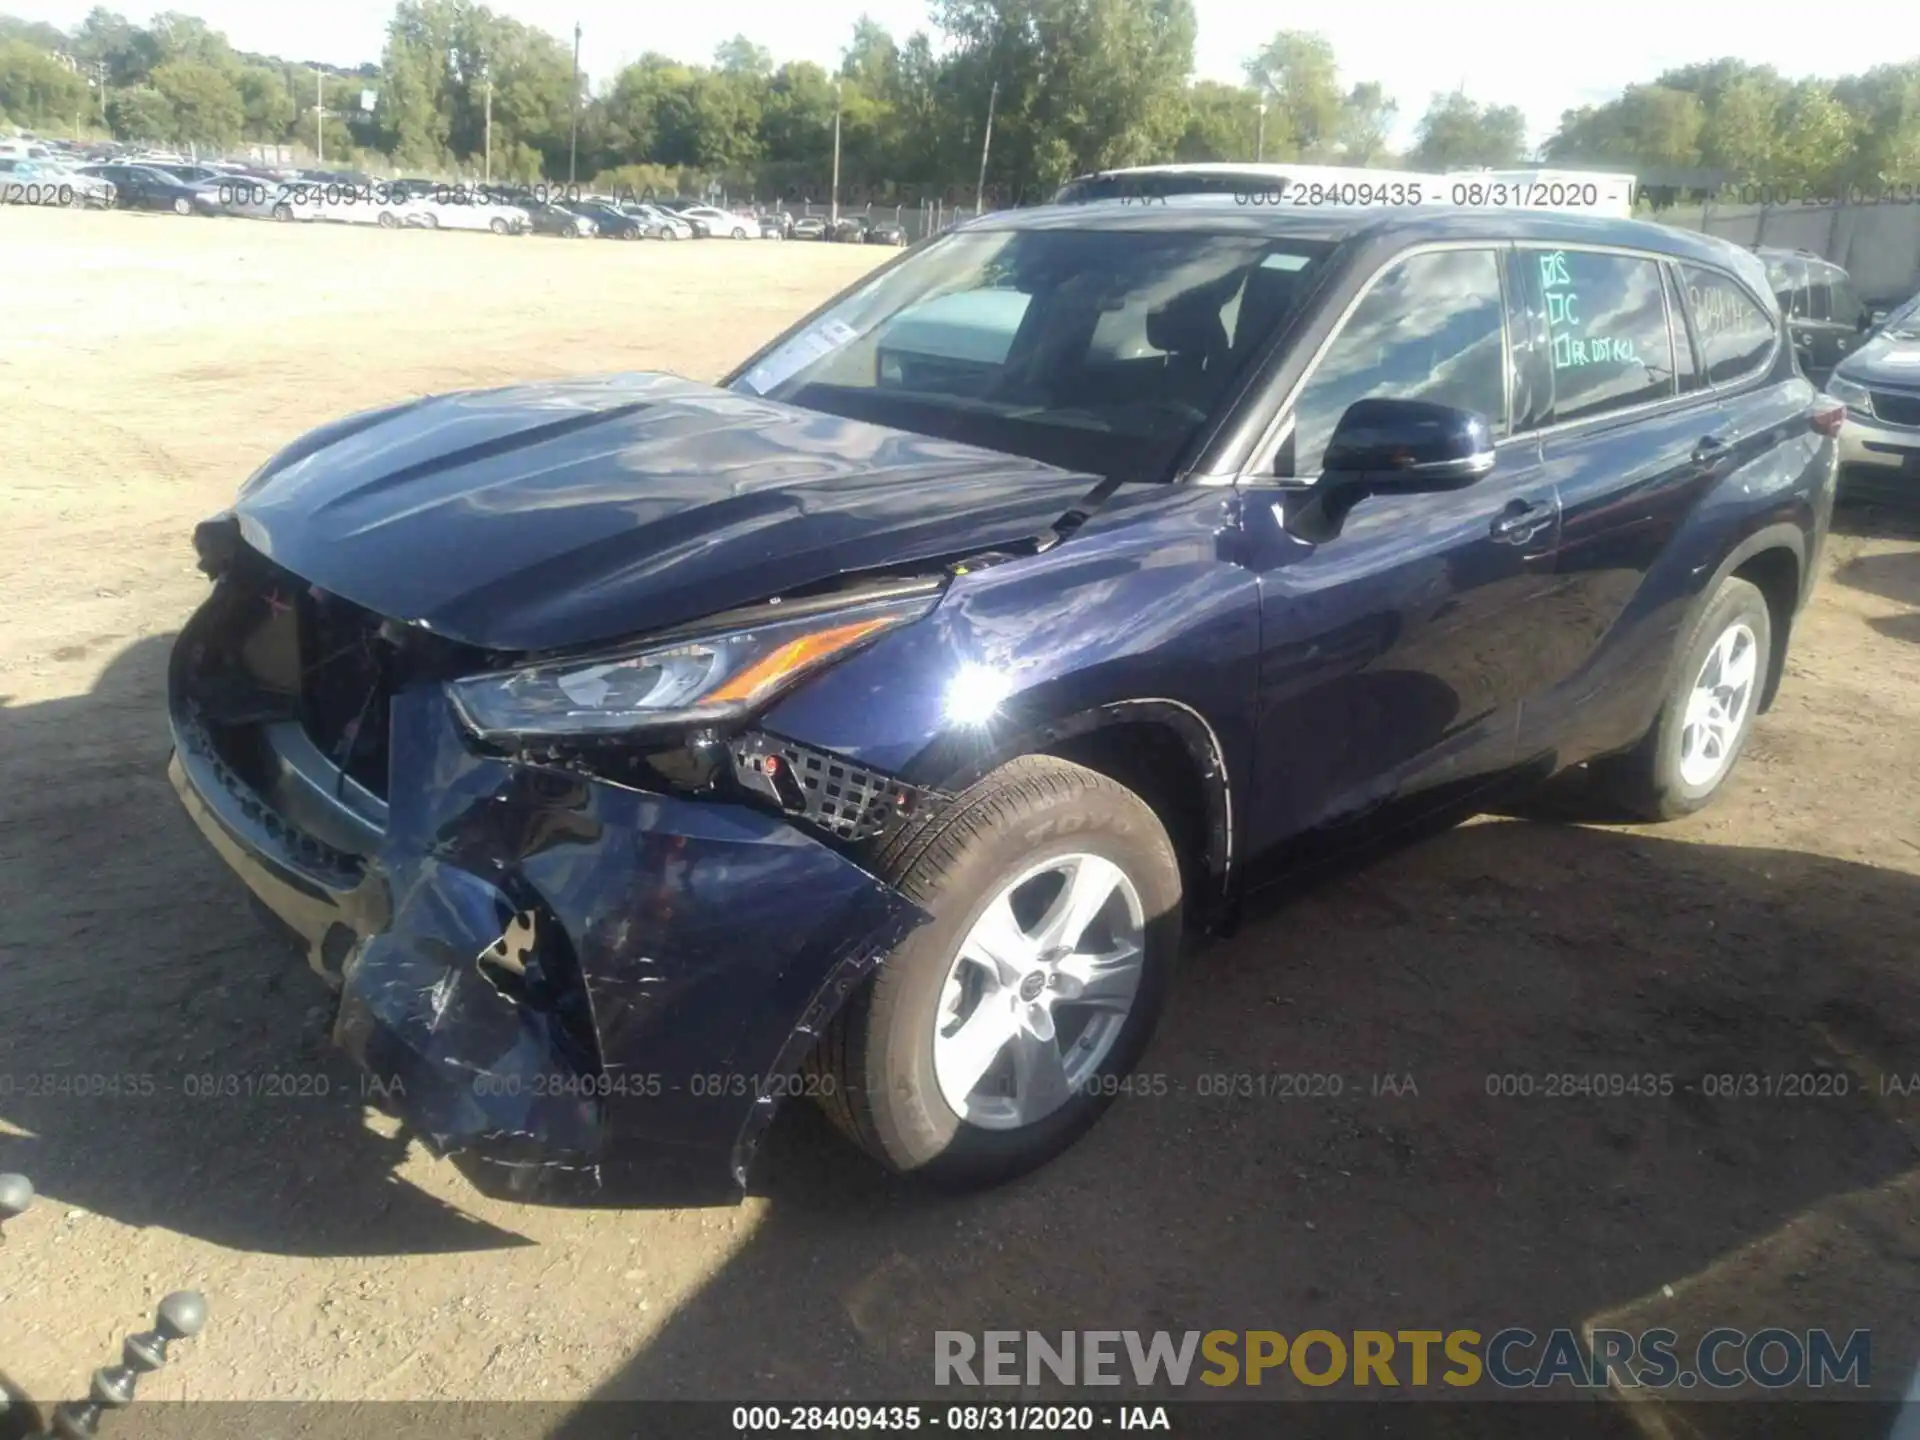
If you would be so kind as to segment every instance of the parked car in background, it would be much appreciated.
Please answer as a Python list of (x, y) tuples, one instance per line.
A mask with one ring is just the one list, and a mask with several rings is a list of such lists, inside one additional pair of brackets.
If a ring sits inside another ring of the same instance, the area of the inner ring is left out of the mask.
[(197, 188), (206, 193), (227, 213), (239, 217), (283, 222), (314, 222), (324, 218), (324, 208), (314, 187), (274, 180), (263, 180), (250, 176), (231, 176), (204, 183)]
[[(507, 1166), (532, 1190), (558, 1170), (679, 1157), (744, 1186), (780, 1096), (818, 1096), (842, 1131), (888, 1169), (964, 1186), (1009, 1179), (1067, 1148), (1127, 1086), (1167, 996), (1184, 935), (1230, 924), (1246, 893), (1584, 765), (1602, 814), (1673, 819), (1714, 802), (1778, 687), (1829, 528), (1842, 409), (1801, 375), (1761, 261), (1721, 239), (1633, 221), (1484, 207), (1433, 212), (1251, 208), (1216, 199), (1162, 207), (1098, 203), (1008, 211), (963, 225), (815, 310), (712, 386), (665, 374), (618, 375), (402, 401), (296, 439), (193, 536), (212, 593), (179, 634), (167, 684), (174, 789), (209, 842), (293, 931), (338, 995), (332, 1034), (434, 1150)], [(1020, 310), (1003, 347), (947, 343), (942, 328), (988, 335)], [(926, 317), (958, 297), (1007, 313)]]
[(766, 239), (784, 239), (789, 237), (793, 223), (792, 215), (783, 212), (761, 214), (758, 218), (761, 236)]
[(697, 205), (681, 209), (677, 213), (689, 222), (704, 225), (710, 234), (717, 237), (740, 239), (759, 238), (761, 232), (757, 218), (751, 215), (727, 211), (711, 206)]
[(509, 195), (505, 197), (507, 202), (526, 213), (532, 233), (578, 238), (592, 238), (597, 232), (597, 225), (593, 218), (563, 204), (539, 199), (531, 195)]
[(626, 240), (636, 240), (659, 237), (664, 227), (654, 225), (640, 217), (626, 213), (613, 204), (586, 200), (564, 202), (564, 207), (592, 224), (598, 237)]
[(904, 227), (895, 222), (887, 221), (867, 225), (863, 238), (865, 243), (898, 246), (905, 246), (908, 242), (908, 237)]
[(1840, 363), (1864, 342), (1872, 324), (1872, 312), (1860, 299), (1846, 270), (1811, 252), (1763, 248), (1756, 251), (1767, 268), (1769, 280), (1786, 319), (1803, 370), (1815, 384), (1824, 384)]
[(0, 157), (0, 203), (38, 205), (89, 206), (105, 209), (114, 203), (116, 188), (110, 181), (52, 161)]
[(691, 239), (696, 237), (696, 229), (690, 223), (658, 206), (645, 202), (631, 202), (622, 207), (624, 212), (634, 216), (649, 225), (658, 238), (672, 240)]
[(826, 239), (827, 222), (823, 217), (808, 216), (793, 220), (790, 232), (790, 238), (798, 240), (822, 240)]
[(167, 210), (180, 215), (217, 215), (224, 212), (216, 197), (201, 187), (190, 185), (165, 172), (143, 165), (109, 163), (82, 167), (79, 173), (97, 176), (111, 182), (116, 188), (115, 203), (118, 208)]
[(531, 220), (526, 211), (515, 206), (493, 203), (475, 192), (442, 188), (433, 195), (414, 197), (395, 209), (396, 220), (402, 225), (430, 229), (490, 230), (499, 235), (524, 234), (531, 230)]
[(1847, 407), (1841, 438), (1844, 493), (1920, 507), (1920, 294), (1877, 320), (1866, 342), (1838, 364), (1826, 385), (1827, 393)]
[(865, 243), (868, 222), (863, 217), (843, 216), (836, 221), (830, 222), (824, 239), (840, 243)]
[(149, 167), (165, 173), (186, 184), (198, 184), (205, 181), (218, 179), (228, 172), (212, 166), (190, 163), (154, 163)]

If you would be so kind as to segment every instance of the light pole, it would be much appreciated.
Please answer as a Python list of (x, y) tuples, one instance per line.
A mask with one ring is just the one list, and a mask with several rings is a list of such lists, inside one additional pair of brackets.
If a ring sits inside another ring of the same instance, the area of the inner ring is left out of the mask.
[(830, 224), (837, 225), (838, 218), (840, 161), (842, 88), (842, 80), (836, 76), (834, 83), (836, 105), (834, 119), (830, 208)]
[(992, 128), (997, 99), (997, 80), (991, 84), (989, 102), (983, 139), (981, 160), (976, 192), (976, 218), (983, 212), (984, 202), (984, 184), (986, 176)]
[(1264, 157), (1264, 127), (1268, 106), (1267, 102), (1263, 99), (1257, 105), (1258, 122), (1257, 127), (1256, 154), (1256, 163), (1262, 162)]
[(576, 182), (577, 142), (579, 98), (579, 52), (581, 37), (581, 25), (576, 21), (574, 33), (573, 72), (573, 85), (571, 97), (571, 111), (569, 169), (569, 187)]
[(491, 172), (491, 103), (492, 91), (490, 65), (483, 61), (481, 69), (484, 87), (484, 118), (483, 122), (484, 142), (483, 183), (490, 184)]

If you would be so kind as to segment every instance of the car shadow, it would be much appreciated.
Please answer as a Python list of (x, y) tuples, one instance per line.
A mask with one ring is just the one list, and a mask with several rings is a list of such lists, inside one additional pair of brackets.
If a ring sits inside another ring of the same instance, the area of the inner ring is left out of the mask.
[[(756, 1180), (765, 1202), (752, 1239), (555, 1433), (572, 1439), (601, 1431), (605, 1401), (636, 1399), (1059, 1399), (1060, 1387), (958, 1392), (933, 1385), (936, 1330), (1370, 1330), (1671, 1325), (1685, 1337), (1712, 1325), (1871, 1328), (1875, 1389), (1898, 1396), (1920, 1347), (1910, 1300), (1920, 1263), (1911, 1217), (1920, 1196), (1920, 1103), (1883, 1078), (1920, 1070), (1920, 876), (1791, 851), (1681, 842), (1656, 833), (1486, 819), (1320, 880), (1190, 959), (1134, 1087), (1080, 1144), (1028, 1179), (986, 1194), (940, 1195), (861, 1163), (814, 1114), (795, 1108), (775, 1130)], [(1321, 1399), (1286, 1378), (1261, 1390), (1193, 1391), (1208, 1398)], [(1578, 1433), (1642, 1434), (1611, 1408)], [(1481, 1418), (1448, 1433), (1549, 1433)], [(1287, 1433), (1332, 1433), (1290, 1406)], [(1712, 1421), (1689, 1434), (1761, 1433)], [(1134, 1399), (1131, 1387), (1076, 1398)], [(1816, 1094), (1779, 1093), (1786, 1075)], [(1860, 1433), (1800, 1425), (1778, 1433)]]
[[(325, 1039), (332, 1006), (320, 979), (274, 942), (184, 812), (166, 779), (165, 670), (172, 636), (144, 637), (113, 658), (88, 694), (22, 705), (0, 696), (0, 1008), (5, 1018), (0, 1080), (0, 1169), (28, 1174), (42, 1194), (134, 1226), (162, 1226), (234, 1249), (302, 1256), (366, 1256), (476, 1250), (530, 1242), (465, 1215), (394, 1176), (409, 1142), (367, 1126), (357, 1073)], [(84, 645), (55, 653), (56, 660), (84, 659)]]

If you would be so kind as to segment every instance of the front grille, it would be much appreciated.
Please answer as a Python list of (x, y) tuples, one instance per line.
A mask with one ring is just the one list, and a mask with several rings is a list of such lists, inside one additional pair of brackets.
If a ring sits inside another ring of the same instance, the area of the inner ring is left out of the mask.
[(314, 586), (299, 594), (302, 668), (301, 695), (302, 722), (311, 739), (334, 764), (380, 799), (388, 798), (389, 706), (393, 691), (393, 645), (383, 637), (380, 617)]
[(1874, 412), (1876, 417), (1890, 424), (1906, 427), (1920, 428), (1920, 394), (1875, 390), (1871, 392)]

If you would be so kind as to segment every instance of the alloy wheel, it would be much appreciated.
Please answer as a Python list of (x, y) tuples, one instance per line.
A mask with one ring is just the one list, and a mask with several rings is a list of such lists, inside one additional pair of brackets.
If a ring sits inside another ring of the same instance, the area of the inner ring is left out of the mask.
[(1712, 784), (1728, 766), (1749, 715), (1757, 677), (1758, 640), (1745, 621), (1736, 621), (1725, 629), (1709, 651), (1689, 695), (1680, 738), (1680, 776), (1686, 785), (1697, 788)]
[(998, 889), (960, 944), (946, 977), (934, 1020), (933, 1066), (942, 1097), (958, 1116), (985, 1129), (1010, 1130), (1034, 1124), (1068, 1103), (1105, 1061), (1130, 1015), (1144, 972), (1146, 922), (1139, 891), (1121, 868), (1098, 854), (1074, 853), (1054, 857), (1024, 871)]

